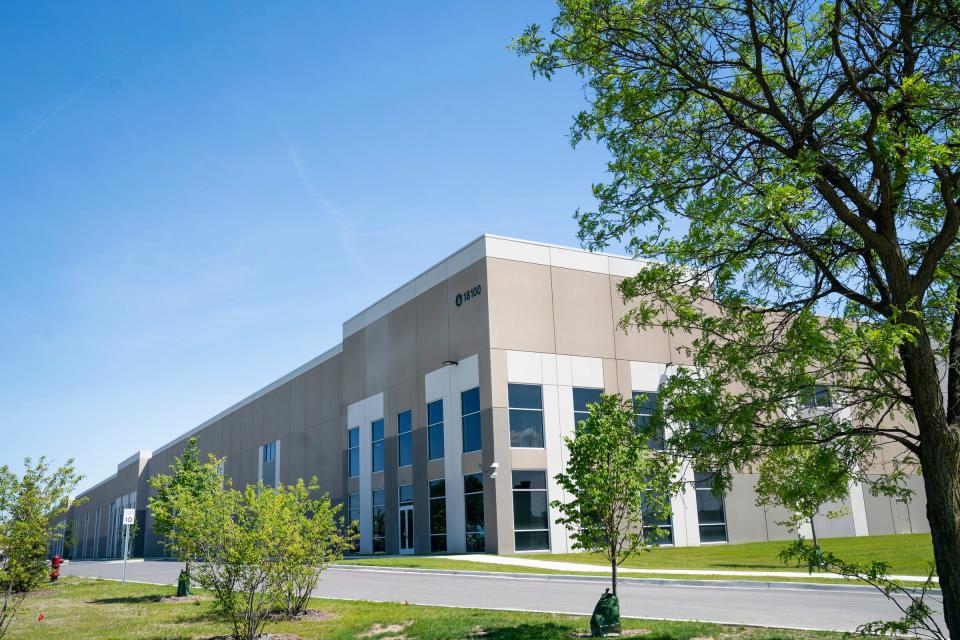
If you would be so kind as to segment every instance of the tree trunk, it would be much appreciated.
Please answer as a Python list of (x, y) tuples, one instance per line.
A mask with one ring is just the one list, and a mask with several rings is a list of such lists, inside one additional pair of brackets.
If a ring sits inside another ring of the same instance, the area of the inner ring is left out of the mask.
[(930, 526), (936, 564), (943, 596), (944, 615), (951, 638), (960, 638), (960, 421), (948, 422), (935, 359), (927, 336), (921, 327), (922, 335), (918, 335), (915, 342), (908, 342), (900, 348), (907, 381), (914, 400), (913, 410), (919, 430), (921, 443), (919, 455), (926, 496), (927, 518)]
[(811, 527), (811, 532), (814, 549), (819, 549), (818, 543), (817, 536), (815, 528), (814, 518), (812, 515), (809, 520)]
[(612, 582), (612, 593), (615, 597), (617, 594), (617, 569), (618, 569), (616, 556), (614, 548), (612, 550), (611, 556)]

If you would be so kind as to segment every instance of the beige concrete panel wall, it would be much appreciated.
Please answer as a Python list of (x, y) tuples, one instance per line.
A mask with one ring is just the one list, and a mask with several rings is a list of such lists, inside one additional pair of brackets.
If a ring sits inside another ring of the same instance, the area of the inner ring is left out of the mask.
[[(493, 407), (508, 407), (508, 384), (507, 351), (498, 349), (490, 349), (488, 361), (489, 369), (489, 385), (481, 385), (481, 405)], [(482, 372), (481, 368), (481, 381), (483, 381)], [(481, 358), (481, 364), (485, 360)]]
[(287, 485), (294, 484), (297, 480), (302, 479), (307, 483), (314, 472), (307, 469), (305, 454), (307, 441), (307, 432), (303, 429), (298, 429), (290, 432), (280, 440), (280, 445), (278, 453), (279, 473), (280, 483)]
[[(489, 287), (485, 262), (481, 261), (468, 267), (449, 279), (447, 287), (447, 308), (449, 316), (450, 359), (459, 360), (489, 348)], [(461, 295), (461, 306), (456, 306), (457, 294)], [(477, 287), (481, 288), (478, 295), (473, 295)], [(426, 370), (436, 369), (436, 364)]]
[(365, 367), (364, 344), (364, 330), (358, 332), (344, 338), (341, 357), (342, 377), (342, 397), (338, 402), (345, 406), (361, 400), (365, 397), (365, 386), (364, 377)]
[(444, 479), (444, 462), (443, 458), (438, 460), (432, 460), (427, 462), (426, 469), (426, 480)]
[[(490, 437), (493, 458), (499, 465), (497, 478), (493, 481), (485, 484), (484, 502), (487, 552), (509, 554), (514, 552), (512, 491), (511, 480), (513, 470), (510, 444), (508, 408), (502, 407), (494, 407), (489, 410), (489, 430), (484, 429), (484, 438)], [(545, 468), (545, 463), (539, 468)]]
[(613, 359), (605, 358), (602, 363), (603, 371), (604, 393), (609, 394), (620, 393), (620, 378), (618, 368), (618, 362)]
[(555, 331), (556, 353), (608, 358), (615, 358), (614, 321), (608, 275), (554, 267), (551, 271)]
[(617, 286), (624, 278), (610, 276), (608, 283), (612, 308), (613, 328), (616, 355), (618, 359), (648, 362), (669, 362), (673, 360), (670, 340), (664, 332), (656, 329), (639, 329), (633, 326), (626, 331), (619, 328), (617, 324), (635, 304), (631, 302), (625, 305)]
[(550, 266), (487, 258), (490, 325), (490, 346), (494, 348), (552, 353), (556, 351), (553, 311), (553, 291)]
[(763, 510), (755, 505), (757, 476), (753, 474), (738, 474), (734, 476), (731, 491), (723, 497), (726, 517), (728, 541), (734, 543), (768, 540), (767, 525)]
[[(818, 515), (814, 517), (814, 523), (818, 537), (826, 538), (837, 537), (851, 537), (856, 535), (855, 527), (853, 519), (851, 515), (851, 506), (849, 500), (837, 503), (831, 503), (823, 507)], [(841, 510), (845, 510), (845, 515), (837, 518), (827, 518), (827, 513)]]
[(389, 385), (389, 348), (388, 317), (383, 317), (372, 323), (363, 329), (362, 333), (364, 337), (364, 397), (368, 397), (385, 391)]
[(922, 476), (911, 476), (906, 485), (914, 491), (913, 496), (907, 504), (908, 515), (910, 520), (911, 530), (912, 533), (930, 533), (929, 521), (926, 516), (927, 504)]
[(393, 385), (416, 380), (417, 376), (417, 370), (415, 364), (417, 360), (417, 307), (415, 302), (411, 301), (394, 310), (387, 315), (388, 327), (389, 371), (388, 384)]
[(447, 283), (443, 282), (419, 295), (415, 300), (417, 312), (417, 371), (419, 376), (436, 369), (446, 360), (450, 359), (449, 309), (450, 301), (448, 294)]
[[(461, 468), (464, 475), (480, 472), (489, 475), (489, 464), (485, 464), (482, 452), (481, 450), (461, 454)], [(481, 414), (481, 422), (483, 417)], [(483, 430), (481, 424), (481, 432)]]
[[(547, 457), (545, 449), (524, 449), (513, 448), (511, 451), (511, 467), (514, 469), (524, 469), (541, 470), (547, 468)], [(509, 419), (508, 421), (508, 432), (509, 430)]]

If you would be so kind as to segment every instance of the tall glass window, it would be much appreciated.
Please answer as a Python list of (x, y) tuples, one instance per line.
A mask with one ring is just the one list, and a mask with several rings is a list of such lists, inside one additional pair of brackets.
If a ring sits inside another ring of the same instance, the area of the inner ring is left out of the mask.
[[(348, 495), (347, 508), (347, 524), (352, 526), (355, 532), (359, 525), (360, 509), (359, 493), (352, 493)], [(359, 550), (359, 537), (354, 537), (353, 552), (358, 554)]]
[(482, 473), (464, 475), (465, 516), (466, 526), (466, 552), (485, 552), (485, 546), (483, 483)]
[(574, 420), (575, 425), (589, 416), (589, 405), (599, 402), (603, 389), (587, 388), (573, 388), (573, 398)]
[(398, 414), (398, 466), (403, 467), (412, 465), (413, 461), (412, 440), (412, 412), (408, 410)]
[(444, 458), (443, 409), (443, 400), (437, 400), (427, 404), (428, 442), (428, 456), (430, 460), (439, 459)]
[(716, 495), (713, 490), (714, 473), (707, 473), (695, 472), (695, 483), (700, 536), (701, 542), (727, 542), (723, 495)]
[(480, 399), (479, 388), (474, 388), (461, 393), (462, 425), (463, 453), (480, 450), (482, 446), (480, 410)]
[(263, 446), (263, 462), (266, 463), (274, 461), (276, 456), (276, 442), (275, 441), (267, 443)]
[(643, 522), (644, 520), (643, 532), (645, 540), (650, 544), (657, 545), (668, 545), (673, 544), (672, 519), (672, 515), (661, 517), (654, 513), (652, 508), (648, 508), (645, 503), (643, 510)]
[(371, 425), (372, 459), (372, 472), (384, 471), (384, 423), (383, 419), (375, 420)]
[(356, 427), (348, 430), (348, 477), (359, 477), (359, 463), (360, 429)]
[(385, 491), (381, 489), (372, 491), (372, 522), (373, 526), (372, 539), (372, 547), (373, 553), (385, 553), (386, 529)]
[(513, 500), (515, 543), (516, 551), (550, 550), (548, 501), (545, 471), (528, 471), (514, 470), (512, 474), (513, 484)]
[(438, 479), (429, 481), (430, 540), (431, 552), (443, 552), (447, 551), (446, 518), (445, 479)]
[(508, 393), (511, 447), (544, 448), (542, 388), (538, 385), (519, 384), (508, 384)]
[[(658, 396), (657, 392), (645, 391), (633, 391), (633, 397), (636, 414), (636, 423), (638, 431), (647, 429), (651, 423), (657, 408)], [(650, 436), (648, 440), (648, 445), (651, 449), (658, 450), (663, 450), (665, 445), (665, 432), (661, 423)]]

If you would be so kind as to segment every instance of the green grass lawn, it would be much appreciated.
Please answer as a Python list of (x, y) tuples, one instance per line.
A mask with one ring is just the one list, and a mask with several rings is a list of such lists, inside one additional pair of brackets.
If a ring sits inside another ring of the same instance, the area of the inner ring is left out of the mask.
[[(197, 603), (164, 603), (159, 597), (171, 594), (172, 588), (168, 587), (79, 578), (64, 578), (60, 583), (28, 598), (6, 637), (12, 639), (86, 639), (99, 640), (135, 638), (153, 640), (206, 639), (229, 633), (229, 625), (213, 611), (208, 597)], [(281, 622), (268, 624), (266, 632), (294, 634), (304, 639), (445, 640), (480, 638), (487, 640), (567, 640), (573, 633), (586, 632), (589, 623), (587, 617), (347, 601), (313, 600), (310, 606), (330, 615), (329, 619), (318, 621)], [(710, 624), (624, 619), (624, 628), (649, 630), (641, 637), (651, 640), (721, 639), (726, 640), (840, 640), (840, 634), (714, 625)], [(38, 611), (44, 612), (45, 621), (37, 622)]]
[[(787, 542), (763, 542), (743, 544), (677, 548), (656, 548), (628, 560), (623, 566), (648, 569), (681, 569), (767, 571), (795, 571), (797, 578), (762, 578), (739, 577), (735, 579), (761, 581), (844, 582), (809, 574), (805, 569), (784, 565), (777, 555), (786, 546)], [(930, 537), (926, 534), (899, 535), (828, 539), (822, 540), (822, 547), (849, 561), (865, 562), (875, 559), (881, 559), (891, 563), (893, 574), (926, 575), (927, 566), (933, 559)], [(342, 564), (404, 568), (548, 574), (563, 574), (569, 571), (483, 563), (426, 556), (390, 556), (343, 560)], [(606, 565), (606, 561), (598, 554), (575, 553), (571, 554), (523, 554), (516, 557), (587, 564)], [(683, 576), (692, 579), (731, 579), (721, 575)], [(677, 579), (676, 575), (651, 573), (634, 577), (671, 578)], [(609, 572), (578, 572), (577, 575), (608, 575)], [(623, 578), (632, 574), (621, 574)]]
[[(666, 547), (639, 554), (624, 563), (624, 567), (652, 569), (680, 569), (781, 571), (795, 569), (784, 565), (777, 554), (789, 543), (780, 541), (688, 547)], [(894, 535), (820, 539), (821, 547), (849, 562), (868, 562), (874, 560), (882, 560), (891, 564), (891, 573), (905, 575), (926, 575), (929, 564), (934, 561), (930, 534), (902, 534)], [(605, 564), (605, 560), (598, 554), (573, 553), (569, 554), (548, 554), (533, 556), (537, 559), (592, 564)]]

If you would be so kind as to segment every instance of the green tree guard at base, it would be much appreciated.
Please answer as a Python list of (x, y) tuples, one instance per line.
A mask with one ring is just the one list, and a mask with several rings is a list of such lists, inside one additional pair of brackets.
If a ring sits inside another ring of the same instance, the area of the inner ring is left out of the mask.
[(189, 573), (185, 570), (181, 570), (178, 579), (176, 597), (184, 597), (192, 595), (190, 584), (190, 578)]
[(594, 609), (590, 622), (591, 633), (593, 637), (601, 637), (608, 634), (621, 633), (619, 602), (617, 596), (611, 593), (609, 589), (606, 589)]

